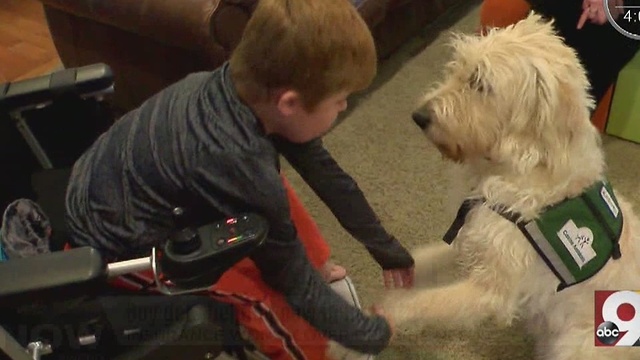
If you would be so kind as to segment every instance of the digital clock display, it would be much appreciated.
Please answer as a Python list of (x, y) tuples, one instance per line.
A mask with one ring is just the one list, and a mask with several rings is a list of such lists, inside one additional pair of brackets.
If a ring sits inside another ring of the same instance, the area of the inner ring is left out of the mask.
[(622, 34), (633, 39), (640, 40), (640, 0), (626, 0), (622, 1), (608, 0), (604, 0), (604, 7), (609, 21), (614, 28)]

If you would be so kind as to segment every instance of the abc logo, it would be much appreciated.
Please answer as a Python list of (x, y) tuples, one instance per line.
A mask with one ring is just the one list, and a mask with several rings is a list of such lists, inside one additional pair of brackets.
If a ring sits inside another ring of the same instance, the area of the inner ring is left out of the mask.
[(599, 325), (596, 331), (596, 335), (599, 341), (607, 345), (611, 345), (615, 343), (619, 338), (620, 332), (618, 328), (614, 323), (609, 321), (605, 321)]
[(604, 292), (596, 292), (596, 312), (597, 326), (595, 333), (596, 346), (640, 346), (640, 293), (633, 291), (624, 291)]

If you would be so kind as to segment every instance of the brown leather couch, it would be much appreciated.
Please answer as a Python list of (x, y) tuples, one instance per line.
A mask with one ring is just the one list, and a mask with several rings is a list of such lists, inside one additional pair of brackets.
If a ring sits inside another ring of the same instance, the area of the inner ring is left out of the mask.
[[(243, 30), (258, 0), (111, 0), (107, 1), (85, 0), (40, 0), (43, 4), (55, 45), (65, 67), (74, 67), (103, 61), (111, 66), (116, 76), (116, 90), (112, 103), (121, 111), (130, 110), (161, 89), (191, 72), (214, 69), (224, 62), (240, 39)], [(370, 27), (376, 41), (380, 59), (385, 58), (418, 30), (447, 10), (449, 6), (465, 0), (352, 0)]]

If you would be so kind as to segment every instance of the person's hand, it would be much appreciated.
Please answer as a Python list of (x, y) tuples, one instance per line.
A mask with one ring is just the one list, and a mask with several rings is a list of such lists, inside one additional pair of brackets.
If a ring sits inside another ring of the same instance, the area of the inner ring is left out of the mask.
[[(589, 20), (595, 24), (601, 25), (607, 23), (607, 18), (606, 11), (604, 7), (604, 1), (600, 0), (583, 0), (583, 4), (582, 7), (583, 11), (577, 25), (577, 29), (582, 29), (587, 20)], [(624, 12), (624, 7), (623, 9), (624, 1), (622, 0), (608, 0), (608, 6), (611, 14), (615, 19)]]
[(403, 269), (397, 269), (383, 270), (383, 278), (384, 284), (386, 289), (399, 288), (403, 288), (408, 289), (413, 287), (415, 276), (415, 268), (413, 265), (412, 267)]
[(384, 318), (387, 322), (389, 326), (391, 332), (390, 341), (395, 337), (395, 325), (393, 321), (380, 305), (373, 305), (371, 308), (371, 313), (372, 313), (379, 316)]

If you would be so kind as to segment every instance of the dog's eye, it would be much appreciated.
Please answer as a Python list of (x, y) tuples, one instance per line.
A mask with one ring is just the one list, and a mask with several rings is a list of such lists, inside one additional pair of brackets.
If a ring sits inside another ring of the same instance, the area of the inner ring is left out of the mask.
[(489, 89), (486, 83), (480, 79), (480, 78), (477, 71), (475, 71), (471, 76), (469, 80), (469, 83), (470, 87), (476, 91), (484, 93), (488, 92)]

